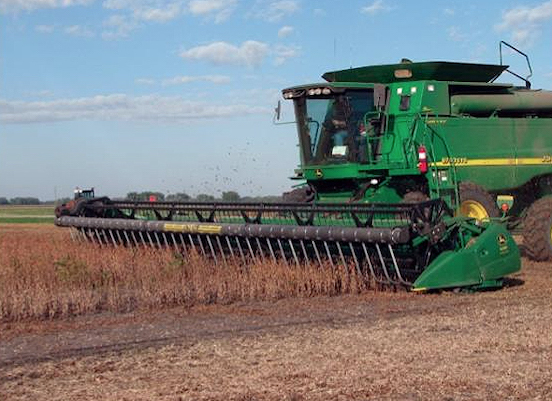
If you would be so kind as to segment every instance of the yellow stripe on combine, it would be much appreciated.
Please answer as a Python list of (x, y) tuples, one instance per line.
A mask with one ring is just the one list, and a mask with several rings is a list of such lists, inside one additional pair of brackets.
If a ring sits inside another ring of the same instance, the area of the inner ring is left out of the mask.
[(439, 162), (430, 163), (430, 165), (437, 167), (447, 167), (453, 165), (457, 167), (470, 166), (508, 166), (531, 165), (552, 165), (552, 157), (546, 156), (545, 157), (529, 158), (498, 158), (476, 159), (471, 159), (460, 157), (459, 158), (443, 159)]
[(222, 230), (222, 226), (216, 225), (204, 225), (196, 224), (174, 223), (165, 223), (164, 226), (164, 230), (168, 232), (188, 233), (211, 234), (220, 234)]

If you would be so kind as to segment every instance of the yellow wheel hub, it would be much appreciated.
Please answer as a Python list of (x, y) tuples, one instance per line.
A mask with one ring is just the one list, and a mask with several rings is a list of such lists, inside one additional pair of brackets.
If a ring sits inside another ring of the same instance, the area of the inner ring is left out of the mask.
[[(460, 214), (469, 217), (474, 218), (478, 220), (489, 220), (489, 216), (486, 210), (481, 203), (473, 200), (466, 200), (461, 203), (460, 208)], [(552, 237), (552, 231), (551, 233), (551, 239)]]

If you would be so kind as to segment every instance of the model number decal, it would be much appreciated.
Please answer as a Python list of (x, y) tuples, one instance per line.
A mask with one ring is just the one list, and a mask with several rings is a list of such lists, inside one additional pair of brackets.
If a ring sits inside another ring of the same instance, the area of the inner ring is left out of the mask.
[(543, 156), (542, 157), (541, 162), (547, 164), (552, 164), (552, 156), (550, 155), (545, 155)]
[(455, 165), (462, 164), (468, 164), (468, 158), (462, 157), (454, 157), (450, 158), (446, 157), (448, 158), (442, 158), (441, 162), (446, 165), (455, 164)]

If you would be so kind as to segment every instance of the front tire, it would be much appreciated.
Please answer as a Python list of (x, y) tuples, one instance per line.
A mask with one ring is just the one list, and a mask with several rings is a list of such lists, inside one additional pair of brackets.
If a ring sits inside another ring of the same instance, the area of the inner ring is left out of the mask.
[(500, 213), (494, 197), (482, 187), (476, 184), (469, 182), (462, 182), (459, 186), (459, 193), (460, 201), (459, 214), (465, 216), (473, 218), (479, 221), (489, 220), (491, 218), (500, 217)]
[(536, 201), (529, 207), (524, 220), (523, 235), (525, 252), (530, 259), (537, 261), (546, 261), (552, 259), (552, 197), (545, 197)]

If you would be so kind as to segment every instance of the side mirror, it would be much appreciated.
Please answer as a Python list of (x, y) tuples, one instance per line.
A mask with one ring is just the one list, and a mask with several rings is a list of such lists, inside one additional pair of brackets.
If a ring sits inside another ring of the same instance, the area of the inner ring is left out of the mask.
[(295, 121), (287, 122), (280, 122), (282, 111), (282, 105), (280, 100), (279, 99), (277, 105), (274, 110), (273, 124), (276, 125), (294, 124), (296, 123)]
[(279, 99), (276, 107), (274, 111), (275, 111), (274, 119), (275, 121), (279, 121), (281, 117), (281, 102)]

